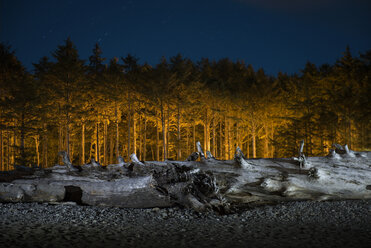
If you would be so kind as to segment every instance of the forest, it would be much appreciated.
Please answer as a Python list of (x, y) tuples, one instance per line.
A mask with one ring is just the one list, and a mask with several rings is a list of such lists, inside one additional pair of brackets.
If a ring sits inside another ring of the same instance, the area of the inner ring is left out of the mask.
[(256, 69), (242, 61), (234, 62), (227, 58), (215, 61), (205, 58), (195, 62), (179, 54), (168, 59), (163, 57), (157, 65), (141, 64), (138, 58), (129, 54), (123, 57), (106, 60), (98, 43), (93, 49), (88, 61), (81, 59), (74, 43), (69, 38), (52, 52), (50, 57), (45, 56), (33, 65), (32, 72), (27, 71), (9, 45), (0, 43), (0, 170), (12, 170), (17, 165), (46, 168), (61, 162), (57, 152), (66, 151), (74, 164), (86, 164), (93, 158), (103, 165), (115, 163), (119, 155), (126, 161), (130, 160), (130, 154), (135, 153), (140, 160), (184, 160), (193, 152), (198, 141), (218, 159), (232, 159), (238, 145), (248, 158), (266, 158), (289, 157), (297, 155), (300, 139), (305, 141), (304, 153), (308, 156), (324, 156), (334, 143), (348, 144), (352, 150), (369, 150), (371, 146), (371, 50), (354, 57), (347, 46), (334, 64), (325, 64), (320, 66), (307, 62), (304, 68), (295, 74), (279, 73), (274, 76), (266, 74), (263, 69)]

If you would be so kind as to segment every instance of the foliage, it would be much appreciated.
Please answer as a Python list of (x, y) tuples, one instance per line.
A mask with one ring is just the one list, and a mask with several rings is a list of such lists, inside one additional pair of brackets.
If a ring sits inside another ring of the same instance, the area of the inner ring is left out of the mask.
[(233, 62), (228, 59), (213, 61), (204, 58), (195, 63), (179, 54), (168, 60), (164, 58), (155, 66), (139, 63), (139, 59), (129, 54), (121, 59), (113, 58), (106, 65), (99, 45), (95, 46), (88, 64), (79, 58), (78, 51), (71, 40), (67, 39), (64, 44), (59, 46), (52, 54), (52, 59), (45, 57), (35, 64), (33, 74), (27, 73), (9, 46), (0, 43), (0, 122), (1, 170), (9, 170), (14, 164), (48, 166), (58, 162), (57, 150), (66, 150), (73, 162), (88, 162), (93, 156), (102, 163), (114, 163), (114, 158), (123, 155), (127, 161), (130, 153), (137, 152), (139, 158), (185, 159), (195, 148), (195, 141), (199, 141), (219, 159), (231, 159), (238, 145), (248, 157), (279, 157), (296, 155), (298, 147), (297, 141), (304, 139), (306, 143), (305, 155), (324, 155), (333, 143), (346, 143), (354, 149), (370, 149), (371, 117), (370, 101), (371, 89), (371, 50), (357, 57), (353, 56), (348, 47), (334, 65), (323, 65), (318, 67), (309, 62), (298, 74), (290, 75), (279, 73), (274, 77), (265, 74), (263, 69), (254, 70), (252, 66), (241, 61)]

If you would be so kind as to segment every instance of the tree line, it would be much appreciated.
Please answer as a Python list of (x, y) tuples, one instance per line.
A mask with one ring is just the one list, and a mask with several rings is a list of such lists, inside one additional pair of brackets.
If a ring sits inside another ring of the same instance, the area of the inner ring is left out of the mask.
[(218, 159), (232, 159), (238, 145), (248, 158), (267, 157), (289, 157), (297, 154), (298, 141), (304, 139), (306, 143), (304, 153), (309, 156), (324, 155), (333, 143), (346, 143), (353, 149), (363, 150), (370, 148), (371, 114), (370, 102), (371, 90), (371, 50), (357, 56), (351, 54), (349, 47), (333, 65), (325, 64), (318, 67), (309, 61), (300, 72), (290, 75), (281, 72), (274, 76), (267, 75), (263, 69), (255, 70), (252, 66), (241, 61), (233, 62), (227, 58), (214, 61), (205, 58), (195, 62), (179, 54), (169, 59), (163, 58), (155, 67), (146, 63), (140, 64), (138, 58), (129, 54), (124, 57), (105, 60), (97, 43), (87, 61), (82, 60), (73, 42), (69, 39), (56, 48), (51, 57), (43, 57), (35, 64), (32, 73), (26, 70), (8, 45), (0, 43), (0, 170), (10, 170), (16, 165), (48, 167), (60, 162), (57, 153), (63, 150), (68, 153), (73, 163), (80, 164), (88, 163), (93, 157), (103, 165), (113, 164), (120, 155), (127, 161), (131, 153), (136, 153), (140, 160), (183, 160), (196, 149), (196, 141), (201, 141), (205, 150), (209, 150)]

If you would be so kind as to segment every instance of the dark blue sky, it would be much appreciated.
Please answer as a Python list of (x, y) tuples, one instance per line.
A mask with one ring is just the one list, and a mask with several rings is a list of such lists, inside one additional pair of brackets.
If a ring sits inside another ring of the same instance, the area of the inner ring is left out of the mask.
[(194, 60), (206, 57), (213, 59), (228, 57), (233, 60), (243, 60), (256, 68), (263, 67), (268, 74), (275, 74), (279, 71), (291, 73), (300, 71), (308, 60), (318, 65), (325, 63), (334, 63), (349, 44), (354, 55), (371, 49), (371, 1), (365, 0), (194, 0), (107, 0), (103, 1), (89, 0), (84, 1), (52, 0), (0, 0), (0, 41), (9, 43), (16, 52), (18, 57), (28, 69), (32, 69), (32, 63), (37, 61), (43, 56), (49, 56), (69, 36), (76, 45), (82, 58), (87, 60), (95, 43), (99, 42), (103, 51), (103, 56), (108, 58), (124, 56), (129, 52), (140, 58), (140, 62), (158, 63), (162, 56), (169, 57), (180, 53)]

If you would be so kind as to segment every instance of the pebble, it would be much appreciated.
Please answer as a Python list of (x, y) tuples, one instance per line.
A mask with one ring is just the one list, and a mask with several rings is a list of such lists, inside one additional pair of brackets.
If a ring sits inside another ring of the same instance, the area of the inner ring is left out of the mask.
[(174, 208), (164, 209), (157, 208), (147, 209), (135, 209), (107, 208), (95, 206), (84, 206), (61, 204), (56, 205), (32, 203), (0, 203), (0, 243), (5, 243), (7, 248), (18, 247), (29, 247), (30, 243), (37, 247), (120, 247), (248, 247), (283, 247), (287, 246), (296, 247), (340, 247), (344, 244), (350, 244), (355, 247), (367, 247), (371, 242), (371, 200), (349, 200), (344, 201), (312, 202), (308, 201), (290, 202), (274, 205), (243, 209), (233, 214), (225, 215), (219, 215), (213, 212), (199, 213), (189, 209)]

